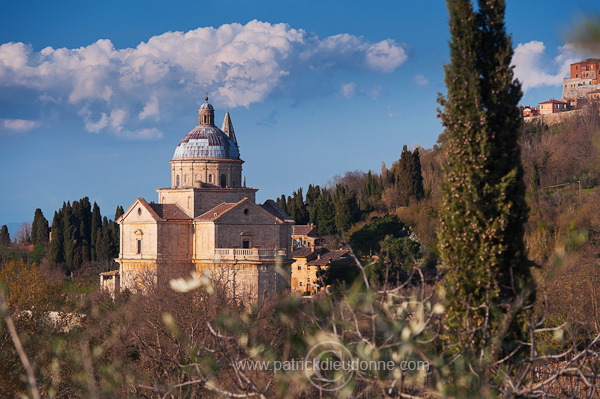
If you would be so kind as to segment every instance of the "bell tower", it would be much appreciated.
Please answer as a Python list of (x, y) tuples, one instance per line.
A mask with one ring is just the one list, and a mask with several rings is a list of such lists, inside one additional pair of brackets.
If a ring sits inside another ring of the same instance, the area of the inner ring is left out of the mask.
[(208, 103), (208, 95), (205, 98), (205, 103), (202, 104), (199, 110), (198, 121), (198, 126), (206, 126), (206, 125), (210, 126), (214, 125), (214, 109), (211, 104)]

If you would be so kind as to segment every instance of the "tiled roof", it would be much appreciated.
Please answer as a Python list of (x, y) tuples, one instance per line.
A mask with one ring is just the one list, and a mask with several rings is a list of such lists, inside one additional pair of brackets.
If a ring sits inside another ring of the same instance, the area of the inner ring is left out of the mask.
[(314, 237), (317, 237), (316, 226), (314, 225), (294, 225), (292, 235), (302, 235)]
[(538, 103), (540, 104), (553, 103), (557, 103), (566, 104), (566, 102), (565, 101), (561, 101), (553, 99), (549, 100), (543, 102)]
[(293, 222), (293, 221), (290, 216), (285, 213), (273, 200), (267, 200), (266, 202), (261, 205), (260, 206), (268, 212), (274, 216), (284, 221), (289, 222)]
[(328, 252), (321, 255), (320, 259), (315, 259), (306, 263), (310, 265), (323, 266), (329, 265), (334, 263), (341, 264), (354, 265), (355, 261), (350, 255), (349, 251), (341, 250), (328, 251)]
[(191, 219), (178, 205), (174, 204), (158, 204), (152, 203), (148, 204), (161, 219), (166, 220), (187, 220)]
[(200, 221), (214, 221), (220, 217), (224, 214), (230, 211), (243, 202), (249, 199), (246, 197), (240, 201), (236, 203), (222, 203), (213, 208), (201, 215), (195, 218), (195, 220)]
[(292, 251), (292, 257), (295, 258), (304, 258), (306, 257), (314, 251), (310, 250), (312, 249), (307, 247), (302, 247)]
[(157, 221), (161, 220), (161, 218), (151, 206), (147, 203), (145, 199), (140, 197), (141, 198), (137, 198), (137, 200), (150, 214), (155, 221)]
[(323, 255), (331, 251), (326, 248), (321, 247), (313, 248), (306, 247), (302, 247), (292, 251), (292, 258), (305, 258), (309, 261), (315, 259), (320, 255)]

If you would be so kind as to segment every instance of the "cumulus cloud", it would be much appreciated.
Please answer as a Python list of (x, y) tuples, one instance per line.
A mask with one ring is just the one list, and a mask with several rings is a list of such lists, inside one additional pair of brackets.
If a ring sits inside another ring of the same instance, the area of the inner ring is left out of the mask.
[(524, 92), (532, 88), (544, 86), (557, 86), (562, 85), (563, 79), (568, 76), (570, 64), (577, 62), (579, 58), (573, 46), (568, 44), (558, 48), (558, 55), (551, 59), (546, 54), (546, 47), (544, 43), (539, 41), (529, 41), (531, 42), (518, 44), (514, 52), (513, 61), (515, 77), (521, 81)]
[(195, 101), (208, 91), (213, 102), (233, 107), (249, 105), (263, 100), (287, 81), (308, 72), (317, 74), (325, 70), (353, 70), (386, 73), (392, 72), (405, 62), (407, 55), (402, 45), (390, 39), (372, 43), (361, 37), (345, 34), (322, 38), (301, 29), (294, 29), (286, 24), (271, 24), (254, 20), (244, 25), (235, 23), (223, 25), (217, 28), (204, 27), (186, 32), (169, 32), (155, 36), (133, 48), (116, 49), (110, 40), (101, 40), (84, 47), (68, 49), (47, 47), (36, 53), (29, 45), (11, 42), (0, 45), (0, 87), (22, 88), (36, 93), (36, 98), (45, 103), (78, 109), (87, 131), (148, 139), (160, 137), (159, 132), (149, 129), (148, 125), (183, 101)]

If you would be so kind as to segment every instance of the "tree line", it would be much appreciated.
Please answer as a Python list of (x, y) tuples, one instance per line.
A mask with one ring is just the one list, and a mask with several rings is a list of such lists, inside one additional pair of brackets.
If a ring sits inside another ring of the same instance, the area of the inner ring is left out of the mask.
[(291, 196), (281, 195), (275, 202), (299, 225), (312, 223), (317, 225), (318, 234), (324, 236), (345, 234), (355, 224), (364, 219), (374, 211), (390, 211), (400, 207), (404, 207), (417, 203), (425, 197), (419, 149), (409, 150), (405, 144), (399, 160), (393, 164), (391, 168), (382, 167), (382, 173), (378, 174), (371, 171), (366, 173), (358, 172), (349, 172), (343, 177), (335, 178), (331, 187), (322, 187), (310, 184), (304, 198), (302, 187), (293, 192)]
[[(88, 196), (77, 201), (64, 203), (60, 210), (56, 211), (53, 218), (51, 231), (52, 237), (48, 251), (49, 261), (59, 265), (67, 274), (81, 267), (84, 263), (92, 261), (108, 261), (118, 256), (119, 248), (119, 228), (116, 222), (101, 215), (100, 207), (95, 203), (91, 205)], [(115, 221), (124, 213), (123, 207), (117, 206), (115, 213)]]
[[(117, 206), (113, 220), (101, 215), (100, 206), (95, 202), (91, 204), (87, 196), (76, 201), (63, 203), (62, 207), (54, 213), (51, 225), (45, 217), (41, 209), (37, 208), (34, 213), (33, 223), (25, 223), (18, 233), (18, 242), (34, 244), (34, 257), (29, 257), (30, 261), (39, 262), (45, 255), (49, 262), (57, 267), (66, 274), (73, 272), (89, 262), (102, 262), (109, 261), (118, 256), (119, 248), (119, 228), (115, 220), (122, 215), (124, 211), (122, 206)], [(0, 228), (0, 247), (7, 247), (12, 243), (6, 224)]]

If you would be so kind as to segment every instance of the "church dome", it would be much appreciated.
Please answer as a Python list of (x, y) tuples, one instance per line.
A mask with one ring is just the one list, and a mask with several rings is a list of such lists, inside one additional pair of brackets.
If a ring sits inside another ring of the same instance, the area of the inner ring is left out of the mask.
[(181, 141), (177, 147), (174, 154), (173, 159), (188, 158), (205, 158), (228, 159), (240, 159), (239, 149), (236, 144), (224, 133), (214, 125), (198, 125), (187, 134)]
[(208, 101), (208, 97), (206, 97), (204, 102), (200, 107), (198, 115), (198, 125), (183, 138), (177, 147), (174, 154), (173, 159), (190, 158), (203, 158), (230, 159), (239, 160), (240, 156), (235, 135), (228, 115), (226, 116), (223, 128), (227, 133), (215, 126), (214, 121), (214, 108)]

